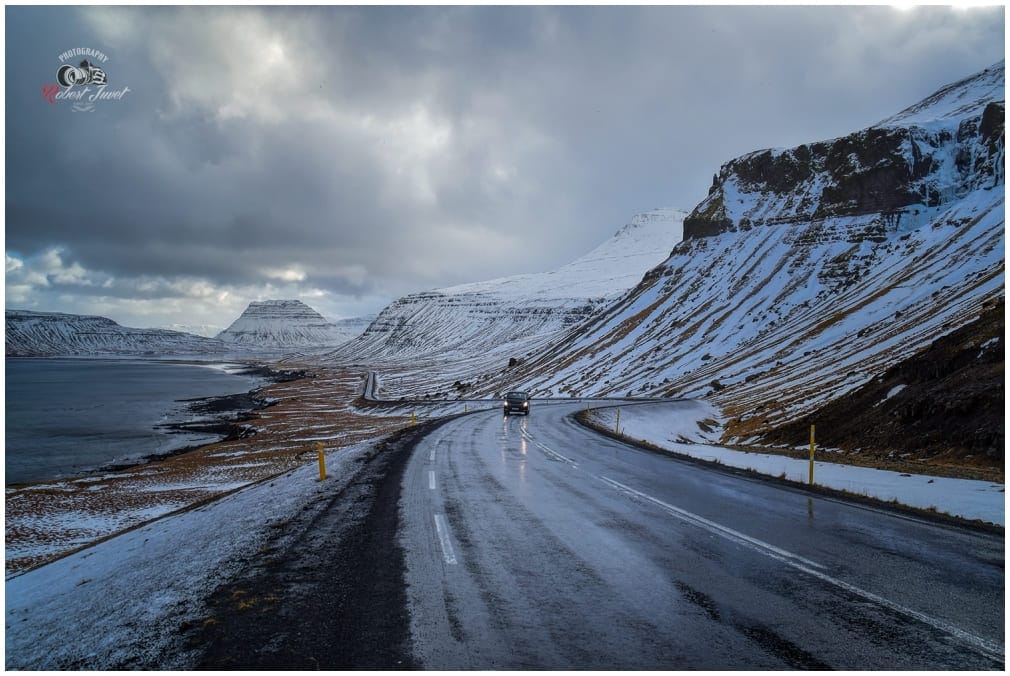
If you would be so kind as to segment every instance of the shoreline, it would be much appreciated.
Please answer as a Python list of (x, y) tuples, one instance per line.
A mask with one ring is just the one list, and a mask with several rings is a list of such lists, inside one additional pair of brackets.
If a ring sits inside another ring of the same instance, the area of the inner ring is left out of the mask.
[[(305, 369), (280, 369), (268, 364), (252, 362), (232, 375), (261, 377), (266, 382), (246, 392), (222, 395), (175, 400), (187, 404), (187, 411), (193, 415), (207, 415), (207, 418), (166, 423), (155, 427), (170, 430), (167, 434), (178, 433), (193, 433), (215, 435), (215, 439), (162, 452), (143, 455), (137, 462), (113, 463), (88, 472), (93, 473), (120, 471), (186, 454), (210, 445), (247, 438), (255, 434), (255, 429), (241, 424), (256, 418), (258, 412), (277, 404), (276, 398), (258, 396), (264, 388), (280, 383), (297, 381), (310, 377)], [(200, 363), (173, 359), (172, 363), (191, 364)]]
[[(255, 431), (244, 438), (210, 443), (162, 459), (132, 464), (118, 471), (93, 472), (86, 476), (6, 487), (6, 531), (5, 566), (7, 579), (142, 523), (185, 510), (308, 463), (316, 464), (318, 448), (323, 445), (328, 456), (361, 442), (379, 437), (411, 424), (408, 417), (365, 412), (355, 409), (352, 403), (359, 392), (364, 378), (358, 371), (309, 364), (270, 369), (281, 382), (267, 383), (253, 393), (272, 404), (253, 412)], [(229, 421), (240, 427), (249, 423)]]
[[(225, 371), (229, 375), (259, 378), (262, 382), (251, 390), (226, 394), (172, 400), (166, 403), (166, 416), (172, 412), (172, 406), (183, 405), (176, 420), (153, 425), (150, 431), (170, 441), (175, 434), (201, 435), (205, 437), (177, 447), (129, 456), (66, 473), (18, 482), (5, 482), (6, 489), (22, 489), (57, 481), (71, 481), (85, 479), (110, 472), (121, 472), (190, 453), (210, 445), (244, 438), (256, 432), (242, 424), (256, 417), (257, 412), (275, 404), (276, 400), (260, 395), (261, 391), (270, 386), (309, 377), (306, 369), (286, 369), (262, 362), (235, 360), (148, 359), (130, 356), (129, 360), (146, 363), (164, 363), (205, 367), (209, 364), (234, 365), (237, 369)], [(44, 359), (61, 360), (67, 357), (7, 357), (7, 359), (27, 360)], [(107, 361), (105, 357), (86, 358), (79, 356), (78, 360)], [(112, 359), (119, 363), (125, 359)]]

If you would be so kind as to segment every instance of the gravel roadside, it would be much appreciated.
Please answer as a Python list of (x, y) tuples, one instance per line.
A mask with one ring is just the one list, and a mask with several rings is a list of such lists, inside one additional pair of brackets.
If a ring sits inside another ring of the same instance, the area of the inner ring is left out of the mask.
[(400, 491), (404, 468), (418, 440), (445, 420), (439, 420), (406, 429), (391, 435), (366, 455), (359, 471), (323, 501), (310, 506), (280, 526), (257, 560), (230, 582), (218, 588), (208, 599), (209, 616), (201, 625), (190, 628), (189, 647), (202, 651), (201, 668), (291, 668), (314, 669), (337, 668), (393, 669), (411, 668), (409, 621), (404, 584), (404, 554), (398, 540)]

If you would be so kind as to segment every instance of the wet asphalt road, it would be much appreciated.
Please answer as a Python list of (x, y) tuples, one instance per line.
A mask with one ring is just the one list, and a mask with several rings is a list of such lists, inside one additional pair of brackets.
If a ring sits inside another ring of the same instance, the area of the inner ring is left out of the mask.
[(404, 558), (411, 655), (405, 663), (433, 669), (614, 668), (677, 669), (1003, 669), (1004, 654), (1004, 537), (964, 530), (699, 466), (634, 448), (584, 429), (568, 417), (579, 405), (536, 405), (531, 416), (503, 418), (498, 410), (460, 417), (441, 426), (418, 442), (404, 468), (398, 531)]

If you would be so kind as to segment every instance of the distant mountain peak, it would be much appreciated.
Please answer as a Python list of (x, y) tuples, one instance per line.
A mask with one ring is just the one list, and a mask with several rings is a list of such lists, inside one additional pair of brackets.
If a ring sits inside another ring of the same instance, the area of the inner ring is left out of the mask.
[(283, 311), (295, 309), (301, 311), (313, 313), (321, 318), (322, 316), (305, 303), (300, 300), (294, 299), (270, 299), (259, 301), (251, 301), (247, 307), (246, 312), (252, 311), (256, 312), (261, 311), (268, 311), (274, 309)]
[(355, 336), (330, 322), (315, 310), (300, 300), (276, 300), (252, 301), (238, 318), (226, 329), (218, 334), (217, 338), (227, 343), (248, 348), (279, 349), (336, 346)]

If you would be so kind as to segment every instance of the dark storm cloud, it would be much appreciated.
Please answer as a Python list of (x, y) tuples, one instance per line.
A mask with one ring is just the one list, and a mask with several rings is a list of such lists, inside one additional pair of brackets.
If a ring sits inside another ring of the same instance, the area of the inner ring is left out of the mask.
[[(201, 314), (240, 311), (251, 295), (312, 293), (325, 313), (345, 314), (411, 291), (557, 266), (589, 250), (642, 210), (658, 206), (694, 207), (721, 163), (750, 150), (827, 138), (868, 126), (931, 92), (1003, 58), (1003, 9), (918, 8), (907, 13), (879, 7), (345, 7), (253, 8), (11, 7), (7, 9), (7, 227), (9, 308), (73, 295), (127, 314), (117, 299), (168, 299)], [(131, 87), (127, 96), (83, 114), (42, 100), (39, 87), (54, 80), (60, 53), (75, 46), (99, 48), (108, 55), (109, 88)]]

